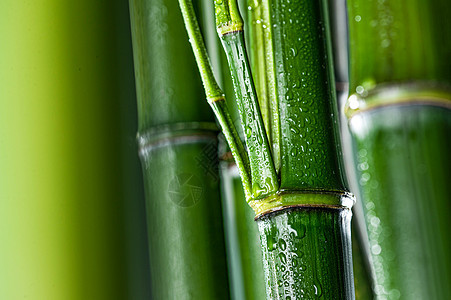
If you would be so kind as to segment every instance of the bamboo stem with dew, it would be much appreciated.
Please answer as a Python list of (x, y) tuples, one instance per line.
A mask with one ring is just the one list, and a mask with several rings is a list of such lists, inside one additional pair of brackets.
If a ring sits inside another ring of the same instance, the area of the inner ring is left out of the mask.
[[(326, 21), (327, 15), (325, 3), (303, 3), (301, 14), (298, 3), (283, 5), (278, 0), (268, 7), (273, 26), (267, 30), (272, 30), (275, 74), (277, 102), (280, 115), (280, 119), (271, 118), (274, 127), (280, 128), (280, 153), (271, 151), (272, 142), (264, 126), (251, 75), (242, 33), (242, 23), (235, 1), (215, 1), (218, 30), (228, 57), (247, 145), (248, 156), (250, 161), (252, 194), (246, 198), (256, 214), (262, 245), (267, 297), (271, 299), (311, 297), (319, 297), (339, 299), (354, 299), (350, 242), (350, 208), (354, 201), (347, 188), (341, 169), (341, 160), (336, 125), (336, 120), (330, 56), (328, 47), (324, 41), (329, 38)], [(187, 7), (187, 0), (180, 1), (186, 24), (193, 21), (188, 18), (194, 16), (184, 12)], [(276, 171), (272, 155), (280, 155), (280, 169)], [(304, 39), (296, 34), (304, 25), (307, 34)], [(198, 44), (192, 43), (196, 55)], [(269, 188), (261, 189), (263, 182)], [(190, 37), (192, 28), (187, 26)], [(293, 24), (290, 20), (301, 20)], [(198, 63), (201, 73), (203, 65)], [(258, 152), (253, 145), (259, 145)], [(259, 173), (253, 170), (264, 170)]]

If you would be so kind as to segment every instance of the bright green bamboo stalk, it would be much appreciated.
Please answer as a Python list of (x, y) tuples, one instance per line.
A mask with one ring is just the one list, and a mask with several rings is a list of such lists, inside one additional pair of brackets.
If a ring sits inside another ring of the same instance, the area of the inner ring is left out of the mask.
[(365, 1), (353, 0), (348, 2), (348, 11), (350, 31), (350, 95), (347, 105), (347, 112), (354, 139), (356, 169), (365, 211), (373, 263), (376, 274), (375, 291), (379, 299), (447, 299), (451, 297), (450, 281), (451, 277), (451, 240), (448, 232), (449, 228), (450, 192), (451, 160), (449, 155), (451, 130), (451, 62), (448, 57), (451, 52), (451, 3), (447, 1)]
[(227, 107), (227, 103), (222, 91), (219, 87), (214, 76), (206, 49), (193, 6), (192, 0), (179, 0), (179, 3), (185, 25), (203, 83), (206, 97), (218, 120), (239, 168), (245, 193), (247, 198), (251, 197), (253, 186), (252, 181), (254, 180), (252, 175), (253, 169), (243, 145), (235, 128)]
[[(329, 37), (321, 29), (321, 22), (327, 19), (327, 14), (322, 4), (302, 2), (303, 6), (298, 3), (289, 4), (276, 1), (271, 5), (264, 1), (249, 7), (267, 6), (261, 10), (270, 12), (262, 16), (272, 16), (270, 20), (259, 19), (260, 23), (273, 25), (265, 28), (272, 38), (270, 49), (267, 44), (250, 42), (253, 49), (265, 44), (265, 50), (255, 53), (265, 53), (264, 57), (253, 58), (253, 61), (263, 61), (274, 66), (276, 87), (277, 105), (273, 106), (279, 108), (278, 123), (272, 125), (281, 128), (281, 167), (279, 176), (282, 185), (277, 195), (261, 200), (255, 200), (250, 203), (256, 212), (262, 241), (262, 246), (267, 286), (267, 297), (272, 299), (305, 297), (310, 298), (317, 297), (347, 299), (353, 298), (349, 227), (350, 216), (348, 204), (353, 202), (346, 197), (346, 186), (340, 170), (340, 155), (334, 126), (335, 120), (330, 116), (335, 109), (331, 78), (329, 71), (330, 62), (325, 58), (330, 54), (323, 40)], [(256, 75), (258, 81), (267, 76), (262, 67), (263, 72)], [(299, 36), (298, 31), (305, 26), (306, 34)], [(229, 61), (239, 58), (230, 55)], [(271, 62), (271, 53), (275, 55)], [(262, 90), (258, 95), (265, 95)], [(301, 11), (305, 14), (302, 20)], [(235, 71), (232, 65), (232, 76)], [(242, 87), (236, 86), (236, 91)]]
[[(217, 127), (206, 101), (201, 101), (203, 94), (200, 80), (193, 72), (196, 68), (186, 36), (176, 0), (134, 0), (130, 2), (139, 111), (139, 131), (138, 136), (146, 189), (152, 290), (154, 299), (228, 299), (229, 292), (219, 188), (217, 164)], [(217, 89), (212, 82), (213, 92)]]
[[(258, 194), (249, 202), (257, 214), (262, 243), (268, 298), (284, 298), (319, 297), (345, 299), (353, 299), (353, 290), (350, 243), (350, 208), (354, 200), (349, 197), (341, 172), (339, 151), (333, 115), (334, 107), (331, 76), (329, 69), (330, 62), (327, 58), (329, 51), (323, 40), (328, 38), (327, 26), (322, 25), (327, 18), (327, 13), (322, 3), (307, 3), (304, 8), (304, 21), (308, 34), (306, 41), (294, 36), (286, 39), (286, 32), (293, 34), (303, 25), (286, 26), (294, 17), (302, 19), (300, 12), (292, 9), (298, 7), (275, 2), (271, 8), (278, 28), (272, 44), (280, 61), (279, 72), (295, 81), (305, 80), (306, 93), (303, 98), (309, 102), (301, 103), (300, 97), (287, 104), (278, 94), (281, 114), (280, 123), (290, 128), (282, 134), (282, 141), (290, 151), (281, 154), (282, 159), (281, 176), (283, 186), (277, 193), (263, 199)], [(233, 78), (238, 102), (242, 101), (241, 117), (244, 128), (253, 122), (248, 135), (255, 136), (262, 148), (260, 152), (249, 151), (252, 169), (252, 156), (259, 156), (270, 163), (261, 167), (274, 170), (267, 148), (266, 133), (263, 128), (260, 113), (246, 59), (246, 54), (240, 33), (242, 24), (236, 9), (236, 1), (221, 2), (215, 2), (218, 28), (218, 32), (225, 40), (224, 44)], [(305, 176), (300, 175), (294, 163), (289, 171), (282, 161), (291, 155), (299, 160), (310, 159)], [(294, 53), (287, 45), (299, 46), (305, 45), (299, 60), (288, 57), (287, 53)], [(284, 97), (292, 83), (281, 76), (278, 81), (278, 87)], [(308, 116), (288, 112), (291, 106), (305, 112)], [(298, 142), (305, 142), (299, 138), (310, 138), (304, 146)], [(292, 124), (282, 119), (288, 115)], [(182, 0), (182, 12), (186, 7), (186, 2)], [(300, 64), (300, 68), (293, 68), (292, 63)], [(286, 134), (293, 129), (298, 135)], [(312, 77), (301, 78), (311, 73)], [(185, 18), (190, 16), (184, 12)], [(259, 176), (269, 176), (264, 173)], [(307, 70), (307, 74), (300, 73)], [(187, 26), (188, 31), (193, 29)]]
[[(237, 166), (234, 162), (226, 141), (221, 139), (219, 155), (222, 160), (221, 165), (221, 181), (224, 219), (231, 294), (232, 299), (260, 300), (265, 298), (265, 284), (258, 228), (253, 219), (254, 213), (246, 202), (246, 198), (243, 192), (241, 181)], [(228, 106), (237, 126), (237, 131), (242, 130), (238, 108), (235, 100), (232, 80), (229, 72), (225, 55), (220, 48), (220, 43), (216, 31), (214, 16), (214, 3), (205, 0), (203, 8), (204, 25), (202, 29), (205, 33), (205, 38), (209, 54), (214, 68), (215, 74), (227, 95)]]
[(263, 198), (275, 193), (278, 188), (278, 183), (273, 162), (268, 140), (252, 78), (246, 51), (244, 45), (243, 22), (238, 10), (238, 5), (236, 1), (215, 1), (216, 24), (217, 29), (227, 56), (233, 82), (241, 120), (249, 155), (251, 171), (253, 199)]
[(269, 5), (260, 1), (246, 1), (246, 7), (248, 7), (246, 32), (247, 30), (249, 38), (248, 45), (248, 51), (251, 61), (251, 66), (262, 114), (273, 156), (274, 165), (278, 173), (280, 169), (280, 135), (279, 116), (279, 110), (276, 92), (273, 52), (272, 39), (272, 31), (267, 29), (272, 26), (269, 14)]

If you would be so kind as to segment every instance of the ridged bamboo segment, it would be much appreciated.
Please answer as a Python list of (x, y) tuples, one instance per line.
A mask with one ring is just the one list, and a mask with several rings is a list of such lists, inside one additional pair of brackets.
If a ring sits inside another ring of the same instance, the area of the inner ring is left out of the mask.
[(448, 299), (450, 294), (449, 280), (450, 276), (450, 259), (448, 254), (451, 250), (448, 231), (449, 219), (446, 212), (450, 210), (449, 183), (451, 164), (449, 156), (451, 124), (450, 111), (439, 107), (408, 106), (393, 106), (354, 116), (351, 120), (350, 127), (354, 134), (357, 160), (357, 167), (362, 197), (364, 202), (373, 263), (376, 274), (375, 279), (375, 290), (379, 299), (389, 298), (426, 299)]
[[(336, 109), (332, 91), (333, 77), (329, 69), (331, 65), (329, 50), (322, 39), (329, 39), (327, 24), (322, 27), (327, 17), (326, 6), (313, 4), (304, 7), (306, 13), (312, 16), (304, 23), (312, 32), (322, 34), (313, 36), (312, 45), (312, 55), (321, 59), (314, 60), (311, 66), (317, 76), (308, 79), (313, 86), (311, 98), (317, 103), (305, 109), (313, 109), (313, 117), (317, 123), (329, 125), (311, 134), (321, 140), (305, 150), (302, 146), (290, 145), (291, 150), (313, 152), (309, 156), (325, 160), (314, 164), (304, 182), (295, 187), (288, 185), (279, 189), (279, 181), (272, 158), (267, 132), (263, 125), (263, 120), (244, 45), (243, 22), (238, 11), (237, 1), (215, 1), (215, 10), (217, 30), (227, 56), (247, 146), (252, 188), (252, 193), (246, 195), (249, 205), (253, 208), (258, 220), (264, 255), (267, 297), (271, 299), (296, 299), (306, 296), (342, 299), (354, 299), (350, 235), (350, 209), (354, 201), (353, 197), (347, 191), (341, 169), (339, 141), (336, 135), (334, 112)], [(219, 97), (217, 89), (212, 87), (212, 70), (201, 38), (190, 0), (180, 0), (180, 6), (204, 85), (207, 98), (213, 101), (224, 101), (224, 96)], [(282, 11), (273, 11), (267, 16), (280, 16), (273, 25), (283, 29), (286, 25), (284, 8), (288, 6), (286, 13), (292, 13), (291, 7), (296, 8), (298, 3), (281, 3)], [(301, 255), (293, 252), (300, 248), (307, 250), (306, 256), (311, 260), (308, 272), (300, 265), (292, 260)], [(299, 119), (298, 115), (293, 114), (294, 127), (301, 127), (305, 126), (305, 119)], [(289, 176), (296, 176), (295, 164), (287, 177), (291, 185), (294, 181)], [(333, 256), (317, 256), (323, 249), (337, 255)], [(284, 103), (278, 108), (284, 112), (293, 104)], [(289, 238), (289, 254), (284, 253), (287, 248), (282, 241)], [(312, 218), (303, 218), (304, 224), (298, 223), (298, 216), (307, 215)], [(283, 225), (279, 226), (279, 218), (289, 218)], [(249, 178), (240, 171), (243, 182), (248, 182)], [(242, 161), (236, 161), (239, 170), (244, 167)], [(300, 81), (300, 74), (295, 74), (291, 79)], [(230, 127), (222, 125), (226, 137)], [(317, 241), (313, 236), (324, 235), (324, 239)], [(267, 254), (277, 247), (278, 255)], [(304, 230), (309, 232), (309, 238), (303, 239)], [(269, 250), (268, 241), (277, 241)], [(284, 82), (278, 82), (282, 88), (289, 89)], [(317, 288), (323, 284), (314, 280), (319, 279), (324, 283), (325, 288)], [(282, 121), (275, 126), (290, 126)], [(281, 154), (282, 161), (291, 152)], [(273, 48), (276, 43), (285, 43), (279, 39), (273, 42)], [(304, 132), (316, 131), (314, 126)], [(295, 31), (299, 29), (295, 26), (287, 31)], [(214, 112), (220, 119), (223, 113)], [(303, 63), (310, 64), (306, 56)], [(318, 28), (324, 28), (326, 32), (322, 33)], [(284, 260), (284, 256), (278, 254), (284, 254), (290, 258)], [(324, 170), (327, 174), (319, 179)], [(317, 96), (313, 95), (313, 91), (318, 91)], [(303, 240), (295, 245), (295, 240)], [(288, 50), (282, 47), (281, 52)], [(301, 282), (298, 277), (304, 277)], [(316, 276), (309, 276), (310, 272)]]
[(298, 299), (302, 298), (311, 299), (353, 299), (353, 288), (349, 285), (352, 281), (351, 262), (343, 259), (345, 257), (351, 257), (350, 224), (351, 214), (350, 210), (343, 210), (339, 212), (333, 209), (310, 209), (306, 208), (301, 210), (285, 211), (261, 218), (257, 221), (259, 226), (266, 274), (268, 299)]
[(350, 28), (350, 96), (347, 103), (347, 112), (350, 128), (353, 134), (357, 177), (364, 206), (372, 259), (375, 272), (375, 290), (378, 299), (451, 299), (451, 257), (451, 240), (448, 232), (450, 223), (446, 212), (451, 209), (449, 181), (451, 177), (451, 159), (449, 155), (451, 131), (451, 62), (449, 58), (451, 51), (451, 21), (448, 16), (451, 12), (451, 3), (447, 1), (348, 1), (348, 12)]
[(56, 0), (22, 1), (0, 1), (0, 250), (0, 299), (112, 299), (125, 297), (125, 272), (123, 252), (124, 242), (122, 216), (120, 157), (118, 105), (117, 44), (115, 33), (116, 1), (62, 1)]
[(217, 128), (212, 114), (205, 100), (195, 63), (187, 40), (177, 0), (130, 0), (139, 115), (139, 134), (140, 152), (145, 179), (152, 287), (153, 297), (157, 299), (228, 299), (229, 291), (220, 199), (217, 152)]
[[(273, 198), (269, 197), (264, 202), (272, 204), (256, 210), (257, 215), (262, 214), (257, 220), (261, 235), (267, 294), (267, 299), (297, 299), (301, 298), (350, 299), (354, 297), (352, 272), (350, 230), (351, 213), (343, 201), (347, 187), (341, 171), (341, 156), (336, 124), (336, 108), (328, 49), (324, 41), (328, 39), (327, 16), (324, 3), (305, 1), (289, 3), (283, 2), (249, 1), (249, 9), (251, 33), (248, 43), (251, 49), (251, 58), (259, 100), (267, 102), (260, 107), (269, 108), (267, 123), (271, 124), (270, 132), (280, 132), (280, 158), (281, 164), (279, 176), (281, 183), (279, 194)], [(272, 146), (278, 143), (278, 139), (272, 139)], [(264, 214), (274, 210), (279, 212)]]

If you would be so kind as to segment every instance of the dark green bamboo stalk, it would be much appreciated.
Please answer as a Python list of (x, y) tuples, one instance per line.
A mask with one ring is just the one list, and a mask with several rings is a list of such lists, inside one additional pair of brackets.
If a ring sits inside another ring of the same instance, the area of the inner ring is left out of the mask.
[(350, 31), (350, 95), (347, 105), (350, 128), (353, 134), (357, 176), (364, 205), (375, 276), (375, 289), (378, 299), (449, 299), (451, 295), (450, 281), (451, 277), (451, 240), (448, 231), (450, 225), (447, 213), (451, 208), (449, 180), (451, 176), (451, 159), (448, 152), (451, 147), (451, 44), (451, 3), (447, 1), (365, 1), (353, 0), (348, 2), (348, 11)]
[[(282, 147), (280, 177), (281, 186), (275, 194), (271, 172), (275, 170), (268, 147), (266, 130), (262, 126), (262, 119), (247, 61), (247, 56), (242, 38), (242, 23), (235, 1), (215, 1), (218, 30), (228, 57), (247, 143), (250, 162), (252, 187), (266, 177), (271, 181), (266, 183), (272, 188), (251, 195), (249, 203), (256, 213), (261, 236), (267, 287), (267, 297), (273, 299), (287, 298), (318, 297), (342, 299), (353, 299), (352, 266), (350, 244), (350, 211), (353, 201), (348, 192), (341, 171), (340, 153), (334, 114), (335, 107), (329, 50), (325, 42), (329, 38), (327, 27), (324, 23), (327, 18), (327, 10), (324, 3), (304, 3), (302, 13), (298, 4), (283, 4), (276, 1), (270, 8), (274, 26), (273, 44), (276, 66), (278, 62), (277, 96), (280, 112), (280, 123), (274, 125), (281, 127), (281, 141)], [(193, 43), (193, 38), (196, 34), (190, 18), (195, 16), (187, 11), (190, 1), (179, 0), (196, 58), (200, 50), (198, 41)], [(306, 40), (293, 35), (306, 25)], [(265, 171), (261, 174), (251, 171), (255, 167)], [(197, 61), (201, 73), (205, 63)], [(260, 159), (265, 164), (257, 166), (253, 165)], [(292, 99), (285, 96), (291, 91)], [(256, 144), (260, 145), (259, 149), (254, 148)], [(292, 22), (298, 19), (303, 22)]]
[[(332, 86), (326, 66), (331, 62), (323, 59), (329, 54), (323, 39), (328, 38), (321, 29), (321, 22), (326, 14), (321, 4), (295, 3), (291, 4), (274, 1), (270, 7), (267, 2), (262, 1), (253, 6), (269, 13), (261, 14), (257, 23), (270, 33), (260, 39), (272, 37), (270, 48), (265, 44), (264, 56), (252, 59), (274, 66), (276, 105), (271, 103), (275, 98), (266, 93), (267, 104), (262, 107), (278, 107), (278, 118), (272, 118), (272, 128), (280, 128), (281, 162), (279, 177), (281, 181), (280, 194), (273, 198), (269, 197), (264, 201), (252, 203), (258, 215), (263, 212), (263, 216), (258, 221), (261, 235), (267, 286), (267, 296), (272, 299), (305, 297), (310, 298), (315, 297), (353, 299), (352, 276), (350, 267), (349, 212), (340, 201), (339, 191), (347, 191), (340, 170), (340, 159), (336, 152), (336, 137), (333, 128), (334, 119), (329, 116), (334, 110)], [(257, 82), (263, 77), (268, 77), (261, 66), (262, 73), (255, 74)], [(306, 25), (306, 35), (299, 36), (298, 31)], [(318, 259), (329, 256), (330, 260)], [(253, 49), (260, 46), (257, 41)], [(276, 213), (264, 215), (272, 210)], [(257, 94), (265, 95), (263, 90)], [(306, 18), (300, 18), (303, 12)], [(299, 209), (290, 210), (291, 206)]]
[(201, 101), (203, 94), (201, 82), (195, 72), (196, 68), (183, 27), (183, 23), (176, 0), (131, 0), (130, 4), (131, 12), (135, 67), (139, 113), (139, 130), (138, 137), (146, 190), (152, 288), (153, 298), (160, 299), (228, 299), (229, 295), (217, 166), (217, 128), (212, 114), (205, 101)]
[[(332, 100), (331, 88), (324, 90), (322, 85), (330, 83), (330, 74), (325, 66), (330, 61), (324, 59), (329, 51), (320, 38), (311, 49), (323, 53), (308, 53), (317, 55), (318, 59), (313, 64), (305, 58), (304, 62), (316, 76), (310, 78), (311, 98), (320, 97), (309, 105), (303, 105), (305, 109), (313, 108), (313, 113), (323, 113), (323, 117), (312, 115), (312, 120), (320, 125), (328, 124), (313, 135), (319, 142), (316, 146), (322, 145), (314, 152), (313, 139), (308, 141), (305, 148), (287, 144), (294, 150), (309, 154), (313, 164), (314, 173), (304, 179), (307, 183), (289, 176), (300, 177), (292, 166), (291, 171), (281, 163), (281, 180), (288, 179), (287, 188), (279, 190), (277, 194), (271, 194), (271, 190), (266, 190), (259, 194), (253, 193), (250, 203), (259, 218), (267, 283), (267, 294), (268, 298), (316, 296), (347, 298), (353, 298), (349, 229), (350, 214), (349, 207), (352, 201), (348, 196), (341, 173), (339, 156), (336, 151), (336, 136), (332, 126), (334, 122), (330, 117), (333, 110), (333, 103), (325, 101), (321, 97), (326, 96)], [(242, 39), (242, 22), (237, 11), (236, 2), (215, 2), (218, 28), (227, 54), (241, 114), (241, 120), (246, 133), (248, 146), (257, 140), (262, 147), (260, 153), (254, 148), (248, 149), (251, 162), (251, 171), (253, 166), (252, 157), (263, 157), (270, 165), (257, 166), (271, 169), (272, 162), (267, 149), (266, 134), (262, 128), (260, 112), (248, 66), (247, 57)], [(313, 18), (310, 28), (317, 36), (327, 38), (321, 31), (320, 21), (326, 14), (321, 5), (307, 7), (306, 13)], [(311, 119), (288, 113), (296, 129), (303, 128)], [(322, 250), (336, 255), (329, 260), (318, 262)], [(250, 171), (253, 187), (257, 176), (268, 176)], [(281, 139), (296, 140), (293, 134), (285, 136)], [(287, 113), (285, 109), (297, 103), (285, 104), (281, 111)], [(185, 1), (181, 1), (182, 12), (187, 7)], [(289, 186), (297, 180), (302, 182), (295, 187)], [(282, 29), (286, 22), (277, 21)], [(287, 49), (282, 47), (280, 53), (286, 54)], [(306, 132), (313, 131), (316, 127), (306, 128)], [(320, 178), (323, 166), (326, 174)], [(186, 19), (187, 15), (184, 11), (185, 23), (190, 23)], [(190, 37), (192, 28), (187, 26)], [(284, 82), (279, 85), (287, 90)], [(316, 234), (323, 238), (317, 241)], [(284, 12), (280, 12), (281, 17), (285, 17)], [(196, 44), (192, 43), (196, 54)], [(320, 91), (316, 96), (312, 91)], [(280, 155), (284, 159), (289, 155)], [(326, 247), (328, 242), (333, 247)], [(292, 239), (285, 242), (286, 237)], [(303, 251), (307, 251), (306, 259)], [(199, 67), (202, 73), (202, 63)], [(308, 225), (305, 229), (305, 219)], [(267, 198), (260, 199), (261, 195)], [(283, 61), (280, 66), (285, 66)], [(302, 219), (297, 217), (304, 215)]]

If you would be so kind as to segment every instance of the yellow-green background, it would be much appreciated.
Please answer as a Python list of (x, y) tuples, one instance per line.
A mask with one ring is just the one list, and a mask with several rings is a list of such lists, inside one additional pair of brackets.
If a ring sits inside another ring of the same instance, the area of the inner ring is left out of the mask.
[(135, 145), (136, 113), (127, 0), (79, 0), (75, 1), (53, 0), (0, 0), (0, 299), (145, 299), (148, 295), (148, 266), (142, 186)]

